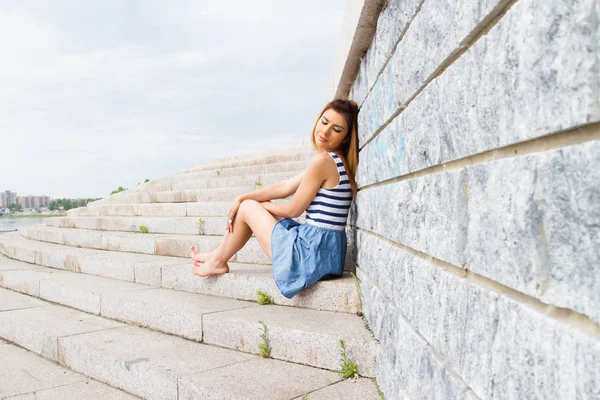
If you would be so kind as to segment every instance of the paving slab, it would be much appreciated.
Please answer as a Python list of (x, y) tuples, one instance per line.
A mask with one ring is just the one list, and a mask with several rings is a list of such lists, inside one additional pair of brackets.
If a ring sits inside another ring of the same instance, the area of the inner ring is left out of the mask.
[(139, 399), (139, 397), (129, 394), (124, 391), (114, 388), (106, 384), (87, 378), (86, 382), (81, 382), (55, 388), (37, 391), (23, 396), (32, 396), (30, 397), (10, 397), (6, 400), (54, 400), (77, 399), (99, 399), (122, 400), (128, 400)]
[(0, 289), (0, 299), (2, 299), (2, 302), (0, 302), (0, 312), (21, 309), (39, 307), (46, 306), (47, 303), (38, 299), (34, 297), (29, 296), (25, 296), (17, 292), (1, 288)]
[(110, 384), (147, 399), (177, 399), (177, 384), (178, 378), (231, 364), (236, 364), (255, 358), (251, 355), (201, 344), (137, 327), (126, 327), (128, 328), (107, 330), (89, 334), (66, 337), (59, 339), (61, 363), (72, 369)]
[(270, 359), (255, 359), (247, 362), (230, 365), (179, 379), (179, 398), (191, 399), (196, 398), (220, 400), (220, 399), (253, 400), (265, 398), (287, 400), (327, 386), (341, 379), (336, 373)]
[(57, 346), (57, 338), (72, 335), (78, 335), (83, 333), (123, 327), (124, 324), (81, 312), (69, 308), (48, 303), (48, 306), (0, 312), (0, 337), (5, 339), (54, 361), (59, 361), (59, 350)]
[(209, 314), (203, 317), (204, 333), (204, 342), (255, 354), (260, 354), (258, 346), (261, 342), (262, 327), (261, 320), (266, 325), (273, 358), (333, 370), (340, 369), (340, 339), (344, 339), (347, 349), (348, 358), (357, 363), (360, 376), (374, 377), (374, 362), (378, 345), (372, 334), (365, 327), (365, 321), (357, 315), (271, 305), (264, 305), (249, 308), (237, 309)]
[(138, 398), (127, 393), (60, 366), (32, 352), (8, 343), (0, 343), (0, 357), (5, 367), (0, 369), (0, 398), (8, 400), (53, 400), (76, 399), (100, 399), (125, 400)]
[(0, 398), (4, 399), (13, 396), (25, 394), (33, 391), (85, 381), (87, 377), (61, 367), (33, 353), (14, 345), (4, 342), (0, 344), (0, 358), (2, 362), (0, 369)]
[[(342, 381), (310, 393), (306, 395), (304, 399), (311, 400), (382, 400), (375, 383), (372, 379), (362, 378), (358, 379), (350, 379)], [(303, 400), (300, 396), (293, 400)]]
[(168, 289), (151, 289), (126, 292), (115, 292), (102, 296), (102, 316), (126, 322), (130, 322), (164, 332), (197, 341), (202, 341), (204, 327), (203, 316), (226, 310), (241, 309), (255, 306), (255, 303), (204, 295), (173, 291)]
[(340, 278), (318, 282), (309, 288), (303, 290), (291, 299), (287, 299), (281, 294), (272, 277), (272, 267), (249, 264), (229, 263), (230, 273), (211, 277), (199, 277), (190, 273), (190, 265), (167, 266), (162, 268), (162, 287), (185, 291), (239, 299), (256, 301), (257, 297), (256, 292), (260, 290), (268, 294), (276, 304), (299, 307), (350, 313), (358, 313), (360, 306), (360, 302), (354, 280), (348, 272)]

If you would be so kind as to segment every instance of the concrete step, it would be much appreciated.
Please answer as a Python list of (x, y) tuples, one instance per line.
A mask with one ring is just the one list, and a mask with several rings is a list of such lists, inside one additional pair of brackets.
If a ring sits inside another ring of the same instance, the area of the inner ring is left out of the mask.
[[(0, 235), (0, 253), (12, 259), (26, 262), (30, 270), (42, 266), (99, 276), (181, 291), (252, 301), (257, 299), (256, 291), (260, 290), (268, 294), (275, 304), (320, 310), (350, 313), (360, 312), (360, 300), (353, 277), (347, 272), (340, 278), (321, 281), (297, 294), (290, 300), (281, 295), (272, 277), (272, 267), (237, 263), (229, 263), (231, 272), (217, 277), (201, 278), (191, 273), (191, 264), (190, 259), (78, 248), (35, 241), (24, 238), (17, 232)], [(0, 268), (11, 268), (10, 263), (0, 264)]]
[(274, 152), (261, 155), (238, 156), (213, 162), (197, 165), (177, 172), (177, 174), (181, 174), (208, 170), (228, 168), (235, 168), (266, 165), (289, 162), (308, 161), (317, 153), (309, 146), (305, 146), (287, 151)]
[(150, 192), (139, 192), (131, 191), (121, 192), (106, 198), (89, 203), (88, 206), (96, 206), (110, 204), (135, 204), (158, 203), (175, 203), (198, 202), (231, 202), (238, 196), (255, 190), (255, 185), (248, 186), (225, 188), (201, 189)]
[(281, 173), (269, 174), (249, 174), (242, 176), (221, 177), (211, 178), (195, 178), (188, 176), (193, 174), (187, 174), (183, 176), (167, 177), (154, 181), (139, 185), (134, 188), (121, 193), (150, 192), (175, 191), (188, 190), (199, 190), (245, 186), (257, 188), (290, 178), (298, 174), (301, 171), (290, 171)]
[[(231, 200), (222, 202), (201, 202), (181, 203), (115, 204), (100, 205), (76, 208), (67, 211), (67, 216), (73, 217), (80, 216), (137, 216), (160, 217), (183, 217), (187, 216), (206, 217), (221, 217), (226, 215), (232, 204)], [(290, 198), (272, 200), (273, 203), (283, 204), (290, 201)]]
[(9, 260), (0, 272), (0, 286), (49, 301), (108, 318), (151, 328), (155, 330), (193, 340), (254, 354), (259, 354), (261, 320), (267, 325), (272, 358), (333, 370), (339, 369), (339, 339), (345, 339), (349, 358), (358, 364), (360, 376), (374, 377), (374, 362), (377, 343), (366, 328), (363, 319), (355, 315), (272, 305), (261, 306), (257, 303), (207, 295), (188, 293), (106, 278), (39, 266), (31, 270), (31, 264)]
[[(59, 365), (33, 352), (0, 339), (0, 358), (2, 362), (0, 369), (0, 399), (12, 400), (71, 399), (95, 399), (132, 400), (140, 398)], [(1, 291), (0, 315), (5, 311), (29, 308), (33, 307), (31, 300), (36, 300), (26, 296), (5, 294), (11, 291)], [(46, 303), (40, 301), (38, 306)], [(7, 309), (6, 301), (10, 302)]]
[[(355, 398), (352, 385), (342, 385), (335, 387), (335, 383), (343, 383), (337, 373), (312, 367), (271, 359), (266, 359), (232, 350), (195, 342), (178, 337), (114, 321), (62, 306), (45, 303), (33, 307), (0, 312), (0, 337), (12, 342), (78, 372), (146, 399), (206, 398), (219, 399), (255, 399), (259, 398), (286, 399), (300, 398), (304, 395), (319, 397), (321, 389), (328, 392), (334, 391), (342, 398)], [(375, 387), (364, 382), (360, 387), (368, 394), (361, 399), (379, 399)], [(29, 300), (23, 295), (24, 303)]]
[(156, 179), (103, 199), (88, 203), (93, 205), (107, 204), (108, 199), (115, 197), (120, 197), (132, 194), (147, 192), (182, 191), (211, 189), (244, 186), (252, 190), (265, 185), (290, 178), (301, 172), (308, 164), (310, 158), (305, 161), (295, 162), (290, 162), (242, 167), (193, 171), (187, 173), (171, 175)]
[[(20, 229), (20, 234), (24, 237), (33, 240), (70, 246), (102, 250), (179, 257), (189, 259), (189, 249), (193, 244), (198, 252), (208, 252), (214, 250), (220, 243), (223, 237), (217, 236), (139, 233), (127, 232), (102, 231), (85, 229), (66, 229), (39, 225)], [(253, 263), (260, 264), (270, 264), (270, 260), (263, 252), (256, 238), (252, 237), (242, 249), (232, 257), (231, 262)]]
[(309, 164), (310, 158), (306, 160), (258, 165), (237, 167), (221, 168), (217, 168), (184, 173), (180, 173), (153, 180), (150, 182), (161, 183), (184, 180), (211, 179), (255, 175), (257, 176), (267, 174), (277, 174), (281, 173), (294, 172), (298, 173), (305, 169)]
[[(144, 226), (152, 233), (224, 236), (225, 232), (227, 217), (124, 217), (120, 216), (100, 217), (68, 217), (54, 217), (45, 219), (46, 225), (59, 228), (70, 228), (107, 231), (139, 232), (139, 227)], [(305, 213), (301, 217), (294, 219), (300, 222), (305, 222)]]

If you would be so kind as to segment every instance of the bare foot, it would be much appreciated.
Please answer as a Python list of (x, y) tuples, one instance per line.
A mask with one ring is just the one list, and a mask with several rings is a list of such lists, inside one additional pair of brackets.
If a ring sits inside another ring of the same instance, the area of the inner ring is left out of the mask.
[(214, 259), (210, 259), (205, 262), (194, 261), (193, 273), (199, 276), (208, 276), (224, 274), (229, 272), (229, 266), (225, 263), (220, 263)]
[(200, 253), (195, 252), (195, 248), (193, 245), (189, 247), (190, 257), (195, 261), (202, 262), (200, 263), (206, 262), (206, 261), (212, 254), (212, 252), (206, 253)]

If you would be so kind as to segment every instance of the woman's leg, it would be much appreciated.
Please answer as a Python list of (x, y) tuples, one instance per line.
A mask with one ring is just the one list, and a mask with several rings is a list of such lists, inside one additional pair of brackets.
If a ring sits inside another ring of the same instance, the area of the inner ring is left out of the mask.
[(206, 262), (202, 263), (196, 261), (193, 271), (196, 275), (205, 276), (221, 274), (228, 272), (226, 265), (227, 261), (245, 245), (253, 232), (266, 255), (271, 259), (271, 232), (277, 220), (255, 200), (245, 200), (241, 205), (235, 218), (233, 225), (233, 232), (228, 232), (217, 249), (207, 255)]
[[(224, 238), (216, 249), (206, 253), (196, 252), (194, 246), (190, 246), (190, 256), (194, 261), (195, 265), (206, 262), (206, 260), (212, 256), (216, 251), (221, 249), (226, 239)], [(280, 217), (273, 216), (276, 218), (276, 222), (284, 218)], [(228, 267), (226, 263), (222, 264), (223, 267), (227, 266)], [(226, 231), (225, 236), (231, 233), (227, 232)], [(262, 206), (264, 204), (258, 203)]]

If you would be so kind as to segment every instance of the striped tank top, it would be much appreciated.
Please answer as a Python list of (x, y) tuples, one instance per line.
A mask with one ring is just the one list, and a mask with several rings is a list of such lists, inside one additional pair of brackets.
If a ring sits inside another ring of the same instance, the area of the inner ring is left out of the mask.
[(326, 228), (338, 230), (344, 230), (352, 200), (352, 191), (349, 179), (343, 163), (340, 157), (336, 154), (332, 152), (327, 152), (335, 160), (339, 176), (339, 182), (337, 186), (330, 189), (320, 188), (315, 197), (306, 210), (306, 223)]

